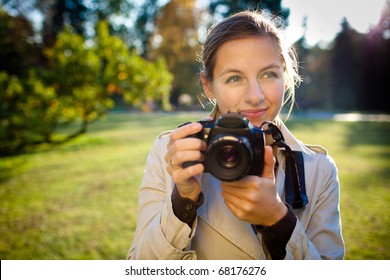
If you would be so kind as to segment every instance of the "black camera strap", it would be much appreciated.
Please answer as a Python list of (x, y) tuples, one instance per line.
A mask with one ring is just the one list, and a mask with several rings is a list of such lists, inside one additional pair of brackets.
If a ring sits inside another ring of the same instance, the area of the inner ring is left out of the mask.
[(292, 151), (290, 147), (285, 142), (284, 138), (280, 130), (274, 123), (270, 122), (265, 122), (261, 125), (262, 129), (264, 125), (268, 128), (267, 129), (263, 129), (264, 133), (272, 136), (274, 143), (277, 147), (285, 150), (286, 161), (285, 180), (285, 192), (286, 202), (295, 209), (299, 208), (303, 208), (308, 202), (308, 198), (306, 192), (305, 184), (304, 163), (303, 156), (302, 152), (296, 151)]

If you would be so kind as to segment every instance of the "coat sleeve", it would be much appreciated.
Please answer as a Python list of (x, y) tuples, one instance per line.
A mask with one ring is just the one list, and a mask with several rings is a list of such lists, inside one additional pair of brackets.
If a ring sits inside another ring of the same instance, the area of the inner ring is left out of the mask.
[(286, 259), (344, 259), (344, 244), (341, 232), (341, 225), (339, 204), (340, 198), (340, 188), (336, 166), (332, 158), (327, 155), (317, 154), (320, 158), (317, 162), (316, 166), (311, 166), (311, 176), (312, 192), (309, 203), (311, 206), (303, 211), (311, 211), (310, 215), (305, 217), (299, 218), (292, 235), (286, 247)]
[[(192, 230), (187, 224), (182, 222), (174, 215), (170, 198), (173, 187), (173, 182), (166, 170), (166, 164), (164, 159), (168, 137), (164, 137), (157, 139), (149, 153), (146, 164), (143, 179), (139, 191), (137, 218), (137, 225), (133, 240), (127, 255), (127, 259), (195, 259), (196, 255), (194, 251), (188, 250), (191, 239), (195, 233)], [(192, 228), (196, 228), (196, 220)]]

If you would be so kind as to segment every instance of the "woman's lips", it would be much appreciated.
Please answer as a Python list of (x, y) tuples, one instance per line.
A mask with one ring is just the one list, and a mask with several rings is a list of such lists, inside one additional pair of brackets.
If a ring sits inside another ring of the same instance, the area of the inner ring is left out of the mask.
[(268, 108), (263, 109), (247, 110), (241, 111), (241, 115), (242, 114), (248, 118), (251, 119), (261, 118), (266, 112)]

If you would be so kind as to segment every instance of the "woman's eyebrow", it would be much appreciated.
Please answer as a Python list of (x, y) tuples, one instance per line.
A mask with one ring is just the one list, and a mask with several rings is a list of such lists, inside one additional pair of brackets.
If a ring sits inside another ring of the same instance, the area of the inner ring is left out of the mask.
[[(259, 72), (263, 72), (263, 71), (275, 68), (281, 69), (281, 65), (277, 63), (271, 63), (265, 66), (266, 67), (261, 68)], [(244, 73), (241, 70), (233, 68), (229, 68), (225, 70), (218, 76), (222, 76), (229, 73)]]
[(237, 69), (231, 68), (229, 68), (225, 70), (219, 75), (222, 76), (229, 73), (241, 73), (243, 72)]
[(262, 72), (269, 69), (277, 68), (281, 68), (281, 65), (277, 63), (272, 63), (264, 67), (259, 71)]

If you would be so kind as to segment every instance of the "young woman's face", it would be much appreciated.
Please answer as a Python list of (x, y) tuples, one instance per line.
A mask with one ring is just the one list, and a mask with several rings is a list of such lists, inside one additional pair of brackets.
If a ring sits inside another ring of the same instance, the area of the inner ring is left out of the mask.
[(253, 125), (259, 126), (263, 121), (273, 121), (280, 111), (282, 106), (285, 87), (284, 73), (282, 62), (275, 43), (271, 38), (264, 36), (253, 36), (245, 38), (233, 40), (225, 43), (219, 48), (216, 54), (215, 67), (213, 73), (213, 81), (209, 81), (202, 76), (202, 82), (206, 95), (216, 100), (221, 113), (234, 112), (239, 112), (247, 117)]

